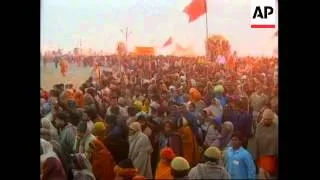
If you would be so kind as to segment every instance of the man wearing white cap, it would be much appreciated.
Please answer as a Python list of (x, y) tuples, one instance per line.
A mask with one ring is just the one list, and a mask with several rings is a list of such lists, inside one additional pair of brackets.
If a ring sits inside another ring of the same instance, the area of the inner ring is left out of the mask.
[(194, 179), (230, 179), (230, 176), (223, 166), (220, 166), (219, 163), (220, 160), (222, 155), (221, 151), (216, 147), (208, 147), (204, 153), (205, 163), (200, 163), (189, 171), (189, 178)]
[(134, 166), (139, 169), (139, 174), (144, 176), (146, 178), (151, 179), (153, 178), (152, 174), (151, 163), (151, 154), (153, 150), (151, 143), (148, 137), (143, 133), (142, 132), (142, 128), (139, 122), (134, 122), (130, 124), (129, 125), (129, 145), (130, 143), (129, 153), (128, 157), (132, 160)]

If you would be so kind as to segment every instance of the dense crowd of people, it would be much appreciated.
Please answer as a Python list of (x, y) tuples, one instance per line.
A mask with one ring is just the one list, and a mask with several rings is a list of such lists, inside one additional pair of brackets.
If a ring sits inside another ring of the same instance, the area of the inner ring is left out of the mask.
[[(124, 57), (110, 56), (75, 58), (68, 58), (64, 56), (53, 60), (59, 62), (76, 63), (80, 66), (91, 66), (93, 70), (91, 75), (80, 87), (76, 87), (72, 84), (55, 84), (51, 90), (40, 89), (40, 142), (41, 180), (78, 180), (83, 179), (96, 180), (167, 179), (268, 179), (277, 177), (278, 141), (278, 89), (277, 58), (256, 57), (228, 58), (225, 64), (202, 61), (203, 57), (194, 58), (166, 56), (137, 57), (131, 56)], [(64, 69), (64, 75), (68, 75), (67, 69)]]

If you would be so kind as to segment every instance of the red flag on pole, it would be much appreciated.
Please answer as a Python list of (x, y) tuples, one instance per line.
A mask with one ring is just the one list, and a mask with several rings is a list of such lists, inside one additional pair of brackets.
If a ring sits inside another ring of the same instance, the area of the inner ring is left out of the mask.
[(170, 36), (169, 38), (164, 44), (162, 47), (163, 48), (172, 44), (172, 38)]
[(187, 14), (189, 17), (189, 23), (197, 19), (201, 16), (207, 12), (206, 4), (206, 0), (192, 0), (192, 2), (184, 8), (183, 12)]

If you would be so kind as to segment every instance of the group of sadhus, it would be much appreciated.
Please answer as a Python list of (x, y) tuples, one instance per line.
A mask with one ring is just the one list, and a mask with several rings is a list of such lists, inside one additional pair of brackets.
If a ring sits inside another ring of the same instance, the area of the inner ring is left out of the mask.
[(255, 63), (255, 69), (249, 72), (241, 72), (241, 67), (233, 71), (226, 67), (212, 72), (212, 76), (204, 77), (199, 64), (194, 67), (195, 72), (184, 70), (180, 67), (161, 69), (155, 69), (157, 76), (147, 79), (133, 70), (126, 69), (120, 75), (115, 71), (110, 72), (104, 71), (97, 77), (90, 77), (80, 87), (76, 87), (72, 84), (57, 84), (49, 91), (40, 88), (40, 99), (41, 133), (40, 144), (41, 180), (75, 180), (86, 179), (90, 180), (129, 179), (266, 179), (277, 177), (277, 150), (278, 138), (277, 117), (278, 105), (277, 84), (274, 78), (275, 72), (262, 66), (274, 67), (267, 62)]

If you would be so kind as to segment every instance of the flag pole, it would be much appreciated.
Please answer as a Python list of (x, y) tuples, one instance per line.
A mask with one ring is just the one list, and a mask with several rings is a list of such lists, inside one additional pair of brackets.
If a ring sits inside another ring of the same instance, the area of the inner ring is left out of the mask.
[(206, 59), (209, 60), (209, 51), (208, 36), (208, 18), (207, 14), (208, 10), (207, 6), (207, 2), (208, 1), (204, 0), (205, 1), (204, 5), (205, 3), (205, 8), (206, 12), (205, 17), (206, 15), (206, 49), (207, 47), (206, 55)]

